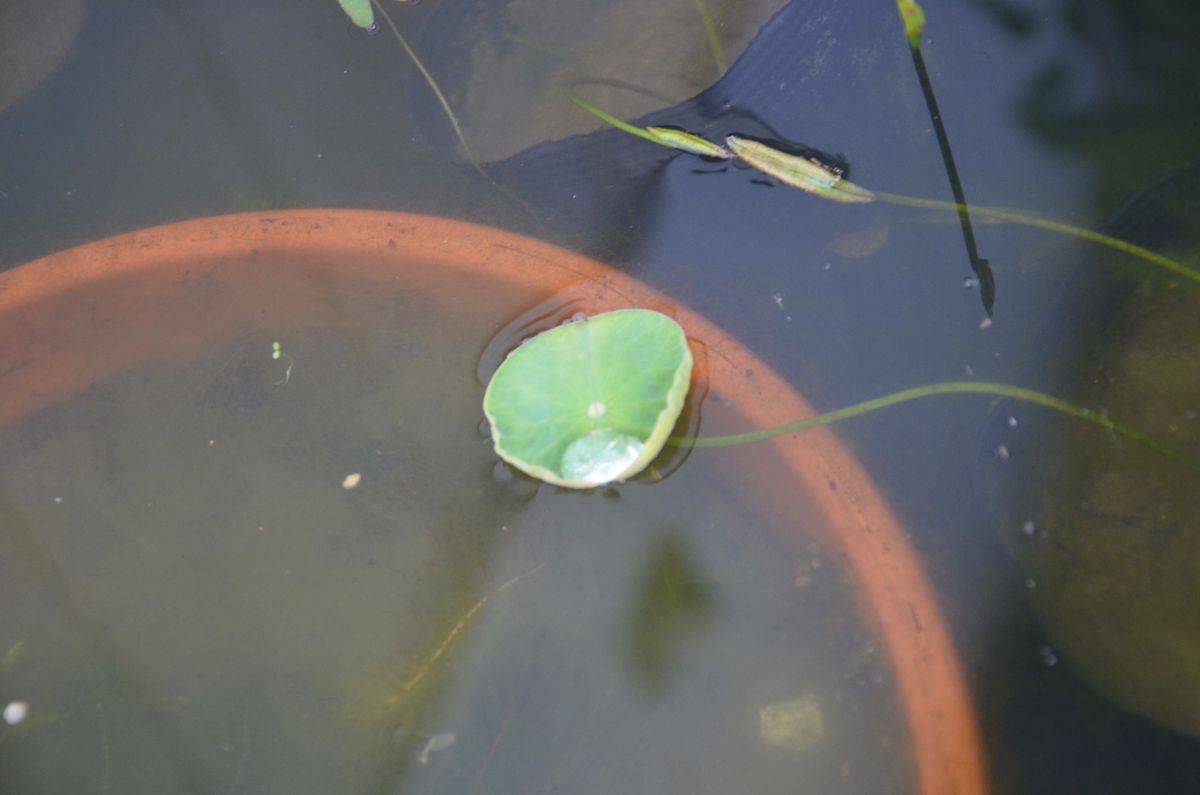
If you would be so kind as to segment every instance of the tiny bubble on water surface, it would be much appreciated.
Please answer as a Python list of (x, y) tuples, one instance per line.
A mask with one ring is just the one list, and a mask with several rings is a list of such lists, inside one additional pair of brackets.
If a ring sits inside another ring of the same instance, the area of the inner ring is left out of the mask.
[(1009, 428), (1014, 428), (1014, 429), (1018, 427), (1018, 420), (1013, 416), (1009, 416), (1007, 420), (1007, 424)]
[(1047, 645), (1042, 645), (1039, 650), (1044, 664), (1048, 667), (1053, 667), (1057, 665), (1058, 659), (1057, 655), (1051, 647)]
[(366, 28), (366, 33), (370, 36), (376, 35), (381, 32), (381, 27), (377, 22), (373, 22), (370, 26)]
[(963, 287), (969, 290), (974, 288), (979, 285), (979, 279), (972, 277), (968, 277), (963, 279)]
[(979, 326), (980, 330), (989, 328), (993, 323), (992, 319), (989, 317), (985, 317), (980, 321)]
[(1025, 579), (1025, 585), (1028, 590), (1035, 590), (1037, 586), (1036, 580), (1032, 578)]
[(1027, 537), (1032, 538), (1036, 532), (1036, 526), (1034, 520), (1027, 520), (1022, 527), (1022, 533)]

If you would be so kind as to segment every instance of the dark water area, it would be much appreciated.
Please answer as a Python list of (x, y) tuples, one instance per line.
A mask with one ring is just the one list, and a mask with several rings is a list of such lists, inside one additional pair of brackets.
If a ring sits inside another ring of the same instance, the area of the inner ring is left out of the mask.
[[(118, 233), (201, 216), (289, 207), (366, 207), (451, 217), (518, 231), (596, 257), (688, 305), (734, 335), (822, 411), (930, 382), (985, 380), (1036, 388), (1143, 430), (1171, 447), (1200, 458), (1200, 333), (1194, 322), (1200, 284), (1128, 254), (1062, 234), (971, 214), (975, 245), (996, 281), (988, 310), (955, 212), (878, 202), (837, 205), (727, 164), (702, 162), (608, 128), (566, 99), (568, 86), (623, 119), (672, 124), (719, 141), (727, 133), (767, 136), (844, 158), (854, 183), (876, 191), (953, 201), (945, 163), (894, 4), (890, 0), (709, 2), (729, 71), (720, 77), (693, 2), (386, 1), (388, 10), (443, 90), (480, 168), (473, 168), (443, 110), (386, 26), (376, 36), (355, 29), (334, 3), (84, 2), (78, 31), (60, 64), (0, 111), (0, 270)], [(962, 654), (981, 726), (991, 792), (1194, 792), (1200, 790), (1200, 509), (1193, 473), (1103, 429), (1018, 402), (957, 394), (915, 401), (836, 425), (908, 528)], [(922, 54), (969, 205), (993, 206), (1103, 232), (1173, 258), (1188, 270), (1200, 257), (1200, 11), (1189, 1), (924, 2)], [(704, 606), (708, 586), (755, 564), (695, 517), (674, 524), (650, 506), (622, 506), (655, 540), (605, 539), (603, 500), (589, 499), (581, 513), (595, 526), (541, 541), (531, 529), (507, 567), (480, 578), (491, 551), (389, 539), (383, 514), (413, 504), (391, 493), (366, 518), (335, 513), (337, 522), (360, 524), (360, 539), (342, 539), (343, 570), (328, 572), (314, 534), (294, 553), (296, 569), (335, 590), (357, 574), (347, 560), (403, 560), (415, 553), (455, 562), (452, 574), (398, 595), (380, 578), (338, 603), (349, 623), (377, 598), (417, 604), (399, 628), (374, 615), (358, 632), (324, 640), (348, 649), (347, 660), (295, 667), (314, 715), (345, 696), (334, 686), (381, 670), (369, 639), (441, 637), (481, 595), (548, 559), (560, 562), (509, 593), (515, 604), (525, 589), (570, 595), (572, 579), (589, 581), (581, 560), (635, 572), (610, 584), (630, 599), (679, 605), (733, 632), (725, 643), (755, 650), (738, 670), (753, 681), (769, 655), (798, 655), (809, 629), (769, 651), (762, 634), (732, 640), (757, 609), (785, 611), (745, 576), (744, 606), (729, 614)], [(600, 664), (579, 669), (587, 693), (608, 675), (629, 701), (571, 701), (571, 729), (557, 748), (550, 715), (525, 713), (494, 691), (550, 684), (572, 694), (570, 671), (539, 668), (502, 643), (488, 663), (468, 662), (446, 700), (451, 715), (481, 715), (481, 736), (522, 736), (528, 741), (509, 756), (471, 745), (460, 729), (453, 744), (399, 775), (353, 778), (355, 753), (381, 754), (379, 736), (331, 739), (314, 730), (280, 736), (277, 758), (246, 745), (244, 792), (286, 787), (289, 759), (333, 748), (354, 791), (469, 792), (481, 770), (501, 771), (497, 792), (551, 791), (587, 769), (589, 743), (631, 765), (643, 748), (591, 735), (582, 714), (609, 708), (613, 722), (638, 721), (637, 689)], [(129, 397), (152, 387), (168, 417), (212, 416), (260, 445), (279, 445), (287, 427), (301, 446), (321, 429), (320, 407), (406, 389), (378, 351), (313, 347), (314, 358), (357, 366), (365, 396), (331, 388), (278, 410), (277, 426), (240, 425), (248, 401), (276, 399), (272, 379), (245, 392), (196, 391), (196, 372), (257, 377), (233, 347), (179, 369), (136, 373), (104, 389)], [(759, 760), (743, 791), (775, 792), (782, 775), (815, 769), (814, 787), (839, 780), (840, 791), (911, 791), (904, 741), (887, 732), (877, 769), (847, 779), (829, 759), (760, 757), (758, 726), (747, 727), (730, 766)], [(210, 791), (228, 786), (200, 750), (212, 727), (240, 755), (246, 714), (285, 725), (292, 690), (265, 693), (238, 715), (214, 710), (169, 740), (187, 762), (178, 778), (146, 779), (162, 791)], [(511, 630), (534, 649), (562, 644), (573, 662), (605, 653), (527, 604), (480, 630), (480, 638)], [(79, 681), (76, 708), (97, 726), (96, 704), (123, 702), (133, 748), (149, 716), (171, 714), (163, 693), (151, 705), (117, 697), (128, 684), (112, 671)], [(43, 418), (40, 425), (5, 432), (70, 460), (74, 443), (119, 449), (113, 440), (82, 442), (72, 426), (118, 399), (59, 407), (75, 420)], [(208, 696), (231, 701), (245, 662), (216, 664), (210, 649), (191, 661), (145, 649), (131, 653), (156, 672), (180, 666), (223, 683)], [(674, 721), (700, 724), (699, 685), (655, 715), (667, 769), (684, 769), (688, 734), (672, 735)], [(256, 574), (250, 563), (225, 569), (223, 554), (180, 536), (157, 551), (206, 558), (236, 595), (252, 600)], [(474, 434), (478, 361), (451, 371), (445, 423), (467, 422)], [(100, 528), (76, 550), (66, 535), (54, 541), (64, 558), (120, 572)], [(257, 471), (276, 474), (290, 506), (317, 489), (313, 473), (261, 460)], [(814, 681), (832, 682), (860, 638), (831, 642)], [(14, 460), (5, 461), (4, 499), (42, 492)], [(95, 743), (78, 778), (45, 791), (86, 791), (104, 767)], [(747, 508), (723, 493), (699, 510), (732, 527)], [(131, 410), (126, 432), (150, 444), (173, 433)], [(253, 657), (244, 627), (213, 616), (239, 660)], [(539, 509), (567, 516), (586, 500), (539, 491)], [(203, 509), (212, 484), (177, 494), (180, 516)], [(698, 781), (654, 779), (645, 762), (645, 791), (691, 791)], [(281, 584), (262, 621), (286, 616), (297, 593)], [(425, 725), (401, 747), (411, 762), (422, 744), (452, 729)], [(818, 626), (840, 625), (831, 590), (812, 611)], [(488, 522), (489, 501), (466, 507), (461, 528)], [(478, 352), (504, 324), (455, 339)], [(564, 758), (561, 768), (533, 761), (539, 741)], [(284, 669), (305, 653), (302, 642), (271, 654)], [(683, 582), (683, 596), (654, 596), (654, 581)], [(115, 506), (128, 495), (103, 479), (94, 485)], [(61, 640), (80, 667), (88, 664), (78, 638)], [(92, 742), (96, 732), (78, 726), (61, 743)], [(697, 731), (696, 741), (716, 749), (725, 736)], [(486, 445), (471, 460), (492, 478)], [(828, 741), (851, 747), (855, 723)], [(0, 702), (17, 698), (0, 670)], [(371, 431), (346, 429), (366, 450)], [(21, 40), (23, 31), (0, 29), (0, 42)], [(661, 489), (690, 488), (678, 472)], [(734, 687), (724, 697), (730, 710), (745, 693)], [(23, 638), (0, 635), (0, 654)], [(15, 746), (0, 734), (0, 760)], [(545, 774), (531, 789), (522, 771)], [(893, 716), (892, 695), (875, 706)]]

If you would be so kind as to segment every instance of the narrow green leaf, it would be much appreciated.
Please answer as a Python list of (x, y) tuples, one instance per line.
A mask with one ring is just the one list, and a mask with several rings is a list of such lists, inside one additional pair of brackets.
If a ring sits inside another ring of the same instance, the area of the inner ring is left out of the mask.
[(729, 150), (702, 137), (677, 128), (657, 126), (652, 126), (644, 129), (664, 144), (682, 151), (700, 156), (722, 159), (729, 159), (734, 157)]
[(783, 152), (762, 142), (731, 135), (726, 138), (726, 145), (732, 153), (752, 167), (786, 184), (827, 199), (847, 203), (863, 203), (873, 201), (875, 197), (872, 192), (842, 179), (840, 175), (822, 165), (804, 157)]

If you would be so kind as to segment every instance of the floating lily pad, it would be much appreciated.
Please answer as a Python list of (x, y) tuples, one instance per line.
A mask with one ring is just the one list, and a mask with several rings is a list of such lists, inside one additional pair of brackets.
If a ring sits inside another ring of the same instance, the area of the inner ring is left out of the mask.
[(653, 311), (632, 309), (609, 312), (565, 324), (538, 335), (511, 352), (492, 378), (482, 403), (490, 424), (497, 454), (527, 474), (553, 484), (573, 488), (588, 488), (631, 477), (649, 464), (661, 449), (682, 409), (693, 364), (682, 328), (670, 318)]

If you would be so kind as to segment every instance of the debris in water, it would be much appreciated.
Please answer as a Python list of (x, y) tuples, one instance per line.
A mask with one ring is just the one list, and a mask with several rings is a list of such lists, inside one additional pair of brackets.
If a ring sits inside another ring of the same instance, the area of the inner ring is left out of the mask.
[(422, 765), (427, 765), (429, 761), (429, 754), (448, 749), (454, 745), (457, 739), (455, 733), (451, 732), (443, 732), (431, 736), (424, 747), (417, 756), (418, 762)]
[(362, 479), (362, 475), (356, 472), (347, 475), (342, 482), (343, 489), (348, 490), (352, 490), (359, 486)]
[(278, 360), (283, 359), (287, 361), (284, 377), (280, 380), (275, 382), (275, 386), (282, 386), (287, 384), (290, 380), (290, 375), (295, 361), (287, 354), (282, 351), (281, 344), (277, 341), (272, 341), (272, 360)]
[(824, 732), (823, 718), (820, 706), (816, 698), (810, 694), (799, 699), (767, 705), (759, 709), (759, 725), (761, 738), (770, 747), (801, 751), (808, 749), (822, 739)]

